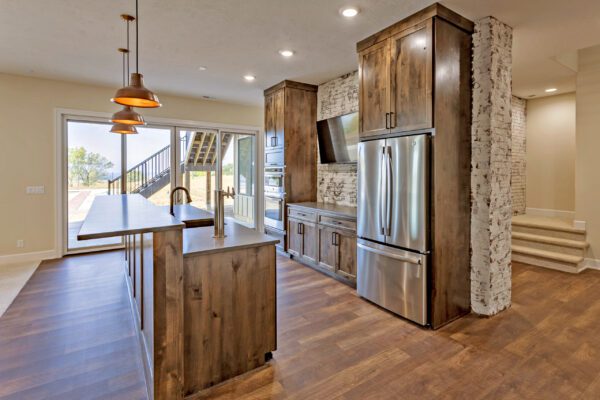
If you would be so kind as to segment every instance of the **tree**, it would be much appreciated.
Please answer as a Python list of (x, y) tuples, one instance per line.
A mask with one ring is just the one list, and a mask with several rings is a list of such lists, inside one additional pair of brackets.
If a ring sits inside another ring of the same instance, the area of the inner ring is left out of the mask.
[(91, 186), (99, 180), (106, 177), (107, 172), (115, 165), (99, 153), (89, 152), (83, 147), (69, 148), (69, 181), (72, 186), (76, 180), (78, 185), (83, 183), (86, 186)]

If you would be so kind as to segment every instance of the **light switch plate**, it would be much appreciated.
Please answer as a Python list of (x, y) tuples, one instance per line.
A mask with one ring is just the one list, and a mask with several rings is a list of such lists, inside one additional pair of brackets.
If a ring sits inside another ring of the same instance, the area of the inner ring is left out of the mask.
[(43, 186), (30, 186), (26, 187), (26, 193), (29, 194), (44, 194), (45, 192), (45, 187)]

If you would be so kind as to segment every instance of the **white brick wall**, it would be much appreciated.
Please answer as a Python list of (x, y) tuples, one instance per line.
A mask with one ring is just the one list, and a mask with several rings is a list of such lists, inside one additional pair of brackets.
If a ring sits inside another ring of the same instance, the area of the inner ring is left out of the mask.
[(511, 226), (512, 208), (511, 185), (511, 122), (512, 28), (490, 16), (477, 22), (473, 39), (473, 104), (472, 127), (472, 171), (471, 175), (472, 205), (471, 238), (472, 253), (471, 270), (471, 297), (472, 309), (478, 314), (493, 315), (510, 306), (511, 302)]
[(526, 100), (513, 96), (512, 101), (512, 170), (511, 179), (513, 210), (513, 215), (525, 214), (526, 208), (526, 104)]
[[(357, 178), (357, 169), (355, 164), (318, 164), (318, 185), (317, 200), (323, 202), (351, 206), (356, 206)], [(358, 111), (358, 71), (353, 72), (319, 85), (317, 97), (317, 119), (321, 120)]]

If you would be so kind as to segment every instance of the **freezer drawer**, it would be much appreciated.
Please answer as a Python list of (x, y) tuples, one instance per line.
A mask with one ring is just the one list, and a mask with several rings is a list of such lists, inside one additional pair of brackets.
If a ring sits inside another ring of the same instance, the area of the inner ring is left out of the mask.
[(358, 248), (357, 292), (362, 297), (382, 307), (419, 324), (424, 325), (428, 324), (427, 311), (427, 255), (401, 250), (359, 239), (357, 244)]

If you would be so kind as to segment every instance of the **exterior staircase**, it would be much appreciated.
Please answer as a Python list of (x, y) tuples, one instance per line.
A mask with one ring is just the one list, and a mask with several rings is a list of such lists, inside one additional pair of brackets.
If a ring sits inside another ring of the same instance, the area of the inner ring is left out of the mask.
[[(171, 148), (169, 144), (139, 163), (127, 170), (126, 188), (128, 193), (139, 193), (147, 199), (170, 183), (171, 177)], [(182, 139), (182, 157), (183, 161), (179, 166), (181, 174), (187, 171), (216, 171), (216, 132), (192, 132)], [(108, 194), (121, 194), (122, 175), (108, 181)], [(224, 156), (233, 138), (233, 134), (224, 134), (222, 141), (222, 156)]]
[(512, 217), (512, 260), (542, 267), (573, 273), (580, 273), (584, 268), (585, 253), (589, 245), (586, 241), (586, 230), (575, 228), (567, 221), (556, 218), (539, 217), (526, 215)]

